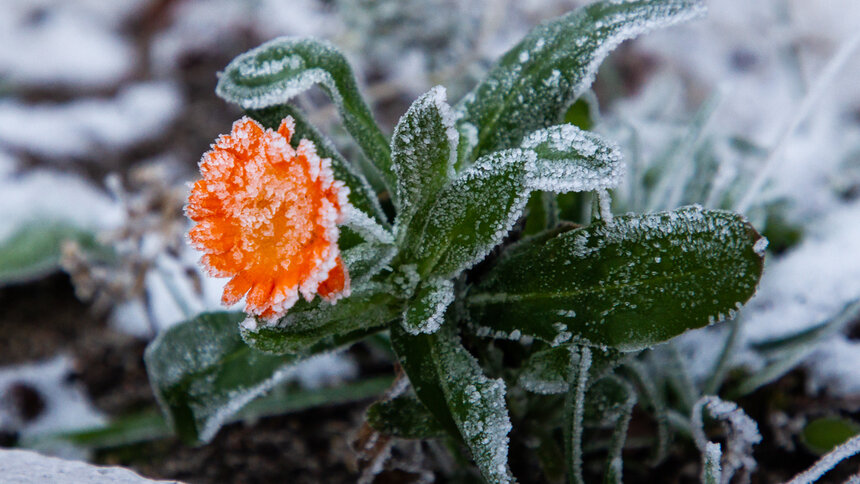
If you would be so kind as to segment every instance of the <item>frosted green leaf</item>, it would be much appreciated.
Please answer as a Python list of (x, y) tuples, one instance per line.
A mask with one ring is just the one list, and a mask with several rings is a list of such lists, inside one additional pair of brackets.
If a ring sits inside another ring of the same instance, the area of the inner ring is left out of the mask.
[[(267, 128), (277, 130), (282, 120), (289, 115), (295, 120), (295, 132), (291, 140), (295, 146), (302, 139), (307, 139), (313, 142), (320, 158), (330, 158), (332, 170), (336, 179), (343, 182), (351, 190), (348, 198), (352, 206), (360, 211), (383, 229), (389, 228), (387, 220), (376, 195), (365, 178), (358, 169), (346, 160), (339, 152), (332, 142), (307, 121), (304, 114), (297, 108), (286, 103), (262, 109), (253, 109), (247, 110), (247, 114)], [(350, 220), (359, 219), (357, 215), (349, 215)]]
[(445, 278), (451, 277), (483, 259), (493, 247), (500, 243), (519, 217), (528, 198), (527, 177), (533, 169), (536, 156), (532, 151), (513, 149), (491, 154), (482, 158), (439, 192), (434, 201), (417, 212), (411, 223), (405, 243), (403, 259), (417, 264), (419, 275), (435, 274)]
[(533, 132), (522, 141), (521, 148), (534, 151), (537, 155), (535, 166), (529, 177), (529, 188), (559, 193), (601, 190), (616, 187), (624, 176), (624, 166), (619, 148), (598, 135), (584, 131), (570, 124), (564, 124)]
[(160, 333), (147, 347), (145, 361), (150, 381), (157, 399), (170, 425), (178, 435), (188, 442), (209, 441), (223, 424), (251, 401), (293, 375), (296, 364), (316, 354), (333, 350), (355, 340), (356, 336), (344, 334), (306, 348), (301, 354), (283, 355), (270, 355), (255, 350), (244, 343), (236, 325), (245, 316), (241, 313), (220, 312), (203, 314)]
[(362, 243), (344, 251), (342, 255), (343, 260), (348, 270), (351, 282), (354, 287), (360, 287), (387, 266), (396, 253), (396, 247), (392, 245), (371, 243)]
[(409, 395), (404, 395), (391, 400), (380, 401), (373, 404), (367, 411), (367, 421), (370, 426), (383, 434), (408, 439), (423, 439), (441, 437), (445, 434), (444, 428), (418, 399)]
[[(558, 394), (565, 393), (569, 387), (568, 379), (570, 372), (571, 365), (577, 363), (572, 357), (573, 345), (560, 345), (532, 353), (523, 365), (517, 381), (518, 385), (531, 392), (541, 394)], [(596, 380), (620, 362), (623, 356), (616, 351), (594, 348), (592, 352), (592, 363), (589, 370), (590, 374), (589, 379)]]
[(449, 324), (433, 334), (409, 335), (398, 325), (393, 325), (391, 331), (392, 345), (419, 399), (446, 429), (460, 435), (468, 447), (484, 479), (491, 484), (515, 482), (508, 466), (508, 433), (512, 429), (505, 401), (505, 383), (500, 379), (487, 379), (478, 363), (461, 344), (453, 326)]
[(339, 112), (346, 128), (379, 172), (391, 192), (396, 183), (392, 171), (388, 139), (375, 122), (370, 109), (360, 94), (355, 77), (349, 64), (343, 55), (334, 45), (317, 39), (282, 37), (265, 43), (235, 58), (220, 75), (216, 93), (225, 100), (235, 103), (245, 109), (257, 110), (285, 104), (291, 99), (318, 84), (329, 95)]
[(399, 306), (390, 289), (379, 284), (368, 283), (354, 289), (350, 296), (339, 300), (333, 303), (317, 298), (310, 302), (301, 300), (282, 318), (273, 324), (259, 323), (250, 317), (241, 324), (241, 338), (249, 345), (259, 351), (276, 354), (300, 353), (313, 346), (336, 340), (349, 334), (368, 334), (376, 331), (399, 316)]
[(61, 222), (42, 222), (23, 226), (0, 243), (0, 286), (30, 281), (49, 274), (60, 269), (60, 261), (62, 244), (66, 241), (76, 241), (83, 249), (95, 249), (98, 245), (93, 234), (89, 232)]
[(444, 320), (445, 312), (448, 307), (455, 299), (453, 281), (446, 279), (430, 279), (419, 286), (414, 296), (407, 304), (403, 314), (402, 325), (407, 332), (415, 335), (423, 333), (432, 333), (438, 330)]
[(518, 379), (519, 386), (531, 392), (541, 394), (558, 394), (565, 393), (569, 387), (568, 378), (573, 358), (572, 346), (561, 346), (540, 351), (531, 355), (524, 365)]
[(456, 106), (462, 139), (473, 138), (472, 150), (461, 157), (461, 163), (493, 151), (517, 146), (523, 137), (533, 131), (559, 123), (570, 105), (589, 88), (602, 60), (621, 42), (652, 30), (681, 22), (701, 15), (705, 9), (700, 0), (638, 0), (626, 2), (609, 1), (597, 2), (537, 26), (519, 43), (502, 57), (483, 81)]
[(599, 222), (588, 227), (567, 231), (550, 238), (537, 237), (516, 246), (468, 296), (467, 303), (474, 325), (487, 328), (488, 333), (518, 331), (556, 345), (572, 341), (582, 341), (593, 345), (613, 347), (622, 351), (636, 351), (669, 339), (689, 330), (732, 317), (735, 311), (752, 296), (762, 272), (763, 256), (756, 248), (761, 237), (740, 215), (692, 206), (669, 212), (614, 217), (614, 223)]
[(454, 125), (453, 114), (446, 101), (446, 90), (438, 85), (416, 100), (400, 120), (395, 128), (391, 143), (393, 169), (397, 177), (397, 188), (399, 207), (397, 222), (398, 228), (405, 228), (417, 209), (424, 205), (444, 186), (454, 177), (454, 165), (456, 158), (458, 135)]

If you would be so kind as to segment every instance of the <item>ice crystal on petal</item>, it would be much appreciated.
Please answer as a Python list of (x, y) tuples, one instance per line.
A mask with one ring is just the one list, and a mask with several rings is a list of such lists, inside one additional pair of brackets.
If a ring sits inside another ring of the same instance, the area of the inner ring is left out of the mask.
[(277, 131), (265, 129), (255, 121), (245, 117), (234, 123), (231, 134), (221, 136), (199, 163), (203, 178), (194, 183), (186, 210), (187, 215), (197, 223), (188, 234), (192, 244), (203, 253), (202, 262), (212, 276), (232, 278), (225, 287), (221, 302), (230, 306), (246, 296), (246, 312), (270, 320), (280, 317), (298, 300), (299, 294), (310, 301), (316, 293), (331, 302), (349, 293), (349, 276), (341, 258), (337, 243), (339, 232), (337, 224), (343, 222), (349, 189), (334, 178), (329, 159), (320, 159), (313, 143), (303, 139), (295, 150), (289, 143), (295, 124), (290, 116), (284, 120)]

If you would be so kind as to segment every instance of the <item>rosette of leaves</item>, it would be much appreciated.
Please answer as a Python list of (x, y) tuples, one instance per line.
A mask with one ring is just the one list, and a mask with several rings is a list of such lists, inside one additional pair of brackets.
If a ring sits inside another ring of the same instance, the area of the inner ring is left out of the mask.
[[(607, 429), (611, 437), (602, 448), (607, 481), (621, 481), (621, 455), (630, 415), (641, 387), (626, 373), (613, 370), (630, 356), (690, 330), (726, 319), (752, 296), (762, 271), (763, 239), (739, 214), (690, 206), (666, 212), (610, 216), (604, 193), (618, 184), (625, 168), (614, 143), (562, 121), (570, 105), (587, 90), (601, 61), (620, 41), (700, 15), (704, 7), (696, 0), (597, 2), (538, 26), (506, 54), (468, 95), (450, 107), (444, 88), (436, 87), (415, 101), (388, 137), (377, 125), (347, 62), (335, 46), (314, 39), (278, 38), (238, 57), (222, 72), (217, 93), (271, 128), (288, 114), (296, 118), (296, 137), (314, 140), (321, 156), (331, 158), (335, 176), (349, 185), (353, 210), (342, 228), (340, 245), (352, 279), (352, 295), (336, 303), (300, 301), (280, 322), (239, 325), (240, 314), (206, 314), (162, 333), (149, 347), (146, 357), (152, 384), (174, 430), (190, 441), (206, 441), (241, 407), (289, 376), (296, 364), (320, 353), (343, 349), (374, 333), (387, 332), (395, 359), (409, 380), (411, 390), (372, 405), (368, 423), (379, 432), (402, 438), (448, 438), (452, 449), (466, 451), (487, 483), (514, 482), (509, 458), (511, 445), (532, 453), (548, 479), (566, 473), (573, 482), (583, 481), (583, 435), (593, 429)], [(318, 84), (329, 96), (374, 173), (361, 173), (287, 101)], [(603, 215), (584, 227), (559, 219), (555, 194), (599, 191)], [(513, 426), (528, 444), (510, 441)], [(366, 180), (381, 180), (380, 193)]]

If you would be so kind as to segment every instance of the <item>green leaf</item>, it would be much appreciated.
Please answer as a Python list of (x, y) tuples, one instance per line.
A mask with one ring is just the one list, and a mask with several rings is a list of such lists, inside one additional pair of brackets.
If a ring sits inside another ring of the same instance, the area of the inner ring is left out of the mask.
[(573, 346), (560, 346), (536, 352), (529, 357), (524, 364), (517, 382), (519, 386), (531, 392), (541, 394), (558, 394), (565, 393), (569, 388), (568, 379), (572, 362)]
[(187, 442), (210, 441), (221, 426), (244, 406), (290, 376), (298, 363), (315, 354), (333, 350), (355, 340), (356, 334), (347, 334), (321, 341), (300, 354), (282, 355), (271, 355), (254, 350), (242, 341), (236, 324), (245, 316), (241, 313), (206, 313), (164, 331), (146, 347), (145, 361), (151, 385), (172, 429)]
[(30, 448), (51, 447), (52, 442), (63, 441), (82, 447), (92, 449), (101, 449), (119, 447), (165, 438), (171, 436), (171, 431), (162, 414), (157, 408), (150, 408), (144, 411), (114, 419), (106, 426), (35, 437), (24, 441), (23, 446)]
[(481, 83), (456, 106), (460, 116), (458, 127), (464, 138), (473, 138), (471, 153), (463, 154), (471, 160), (490, 152), (516, 146), (526, 134), (558, 123), (574, 100), (586, 91), (594, 79), (598, 66), (613, 48), (623, 41), (648, 31), (690, 19), (703, 13), (705, 7), (699, 0), (640, 0), (627, 2), (598, 2), (537, 26), (518, 44), (504, 55)]
[(416, 397), (408, 396), (401, 396), (394, 399), (376, 402), (367, 410), (367, 422), (374, 429), (384, 434), (406, 439), (425, 439), (445, 436), (445, 430), (439, 422)]
[(399, 316), (400, 308), (397, 300), (386, 287), (379, 284), (368, 283), (354, 290), (350, 296), (342, 299), (333, 304), (318, 298), (310, 302), (301, 300), (282, 318), (275, 325), (256, 325), (252, 319), (241, 325), (241, 338), (250, 346), (265, 353), (280, 354), (303, 352), (306, 348), (316, 345), (332, 343), (351, 334), (359, 335), (372, 333)]
[(453, 114), (446, 100), (446, 90), (438, 85), (417, 99), (400, 120), (395, 128), (391, 143), (393, 169), (397, 177), (397, 192), (400, 205), (397, 217), (398, 228), (405, 229), (415, 212), (430, 201), (441, 188), (454, 178), (454, 165), (456, 158), (458, 135), (454, 126)]
[(0, 286), (30, 281), (44, 276), (60, 269), (61, 248), (65, 241), (76, 241), (83, 249), (95, 249), (98, 245), (92, 233), (61, 222), (44, 221), (31, 223), (23, 226), (3, 241), (0, 241)]
[(260, 109), (250, 109), (246, 111), (249, 116), (262, 124), (266, 128), (277, 130), (282, 120), (289, 115), (295, 120), (295, 132), (292, 139), (293, 144), (297, 144), (301, 139), (307, 139), (313, 142), (320, 158), (330, 158), (332, 170), (336, 179), (343, 182), (351, 190), (348, 198), (351, 204), (374, 222), (384, 229), (388, 229), (389, 225), (376, 195), (363, 175), (350, 163), (342, 156), (330, 140), (309, 123), (304, 114), (297, 108), (288, 104), (281, 104)]
[(407, 304), (403, 314), (402, 324), (405, 330), (414, 335), (422, 333), (432, 333), (438, 330), (444, 319), (445, 311), (455, 298), (453, 281), (446, 279), (431, 279), (419, 285), (414, 296)]
[(419, 209), (408, 229), (401, 259), (405, 262), (417, 264), (419, 275), (434, 274), (444, 278), (449, 278), (480, 261), (505, 237), (521, 214), (531, 190), (543, 190), (557, 192), (601, 189), (616, 185), (623, 173), (617, 148), (593, 134), (584, 132), (571, 125), (562, 125), (533, 133), (523, 142), (523, 148), (500, 151), (483, 157), (438, 192), (433, 202)]
[(388, 139), (375, 122), (370, 109), (360, 94), (355, 77), (349, 64), (343, 55), (334, 45), (317, 39), (282, 37), (265, 43), (235, 58), (220, 76), (216, 91), (219, 96), (246, 109), (257, 110), (283, 104), (318, 83), (329, 96), (341, 115), (344, 125), (369, 159), (373, 162), (391, 192), (396, 185), (392, 170)]
[[(531, 392), (541, 394), (559, 394), (567, 392), (569, 388), (569, 383), (568, 379), (572, 362), (577, 360), (572, 359), (573, 345), (564, 345), (538, 351), (530, 355), (523, 365), (517, 381), (518, 385)], [(615, 351), (608, 349), (593, 348), (589, 379), (596, 380), (621, 361), (624, 356)]]
[(521, 213), (528, 197), (527, 178), (529, 165), (534, 163), (535, 154), (530, 151), (515, 149), (488, 155), (464, 172), (453, 182), (438, 192), (433, 203), (422, 208), (413, 218), (403, 249), (403, 259), (409, 263), (417, 263), (419, 275), (425, 276), (432, 273), (443, 278), (450, 278), (484, 258), (492, 248), (501, 242)]
[(620, 151), (617, 146), (605, 140), (600, 136), (580, 129), (570, 124), (564, 124), (533, 132), (522, 141), (521, 148), (534, 151), (537, 156), (529, 178), (529, 186), (533, 188), (558, 193), (591, 191), (612, 188), (619, 184), (624, 174), (624, 167)]
[(317, 388), (289, 388), (283, 385), (249, 403), (231, 421), (249, 420), (301, 411), (316, 407), (331, 405), (336, 405), (364, 400), (375, 397), (383, 393), (393, 382), (393, 376), (386, 375)]
[(445, 394), (441, 385), (441, 380), (446, 376), (440, 369), (434, 353), (437, 340), (441, 337), (437, 334), (427, 334), (411, 335), (399, 324), (392, 324), (390, 331), (391, 344), (400, 364), (407, 375), (414, 391), (420, 400), (440, 423), (446, 431), (452, 435), (459, 436), (459, 431), (448, 407)]
[(385, 268), (395, 255), (397, 251), (394, 245), (371, 243), (362, 243), (342, 252), (342, 256), (344, 263), (347, 267), (352, 285), (357, 287), (362, 285)]
[(636, 351), (670, 339), (686, 331), (731, 317), (738, 308), (752, 296), (762, 272), (764, 239), (739, 215), (692, 206), (669, 212), (616, 217), (612, 223), (598, 222), (588, 227), (568, 231), (546, 241), (540, 238), (524, 242), (513, 250), (472, 291), (467, 300), (473, 322), (491, 334), (498, 332), (509, 334), (515, 331), (558, 345), (570, 341), (583, 341), (597, 346), (604, 345), (623, 351)]
[(420, 400), (448, 432), (461, 436), (468, 447), (485, 480), (490, 483), (509, 483), (514, 481), (507, 464), (508, 444), (508, 433), (511, 427), (505, 400), (505, 385), (501, 379), (491, 380), (486, 377), (475, 359), (462, 347), (453, 324), (449, 323), (434, 334), (409, 335), (398, 325), (392, 325), (391, 332), (392, 343), (399, 360)]
[(803, 443), (813, 452), (820, 455), (826, 454), (853, 437), (860, 434), (860, 425), (852, 420), (836, 417), (824, 417), (813, 420), (805, 426), (801, 435)]

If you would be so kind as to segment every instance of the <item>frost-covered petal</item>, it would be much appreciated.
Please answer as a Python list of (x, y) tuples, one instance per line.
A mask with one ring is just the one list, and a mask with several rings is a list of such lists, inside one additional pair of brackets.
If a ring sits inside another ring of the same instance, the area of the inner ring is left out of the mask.
[(288, 143), (296, 124), (288, 117), (282, 121), (277, 131), (266, 129), (246, 116), (234, 123), (231, 134), (220, 136), (212, 150), (203, 155), (200, 166), (204, 179), (193, 183), (186, 214), (197, 223), (190, 231), (189, 238), (193, 245), (203, 252), (202, 262), (212, 275), (232, 278), (225, 288), (223, 302), (231, 305), (247, 294), (246, 307), (249, 313), (271, 320), (281, 317), (297, 300), (299, 292), (309, 301), (317, 294), (322, 282), (332, 280), (323, 287), (323, 296), (330, 301), (348, 293), (348, 275), (341, 262), (339, 272), (332, 273), (340, 260), (338, 223), (343, 220), (343, 210), (349, 207), (348, 188), (334, 178), (329, 160), (319, 158), (313, 143), (303, 139), (296, 150)]

